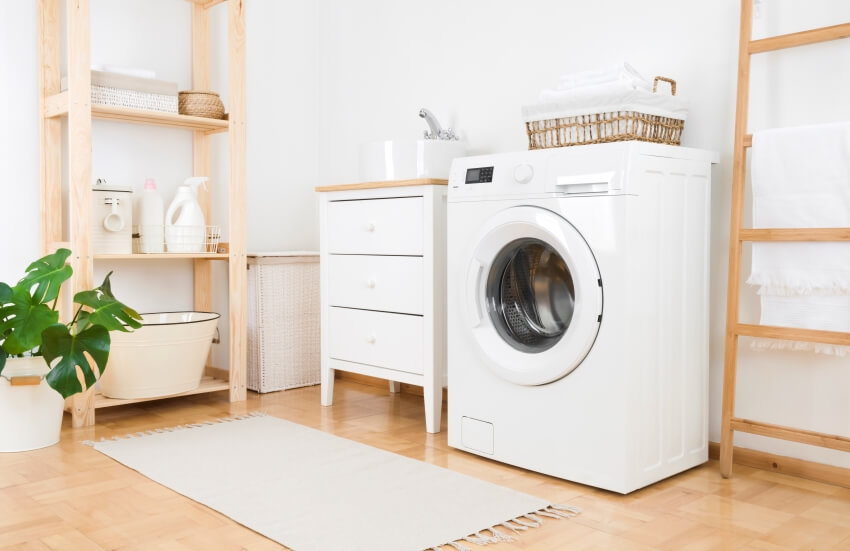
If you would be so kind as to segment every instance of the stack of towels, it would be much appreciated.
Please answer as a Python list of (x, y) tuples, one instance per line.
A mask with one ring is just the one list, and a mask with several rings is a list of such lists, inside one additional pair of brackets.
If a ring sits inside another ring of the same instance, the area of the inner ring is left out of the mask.
[(634, 111), (654, 115), (685, 120), (687, 113), (686, 106), (679, 97), (673, 96), (668, 92), (652, 93), (652, 82), (645, 78), (628, 63), (624, 62), (607, 67), (561, 76), (555, 89), (545, 89), (540, 92), (537, 103), (523, 108), (524, 120), (527, 121), (621, 111)]
[[(850, 227), (850, 123), (833, 124), (769, 130), (753, 133), (752, 154), (753, 226), (767, 228)], [(757, 286), (761, 301), (761, 324), (766, 325), (850, 332), (850, 243), (844, 242), (753, 243), (752, 254), (752, 272), (747, 283)], [(850, 352), (850, 347), (813, 343), (757, 339), (753, 345), (758, 348), (804, 350), (843, 356)]]

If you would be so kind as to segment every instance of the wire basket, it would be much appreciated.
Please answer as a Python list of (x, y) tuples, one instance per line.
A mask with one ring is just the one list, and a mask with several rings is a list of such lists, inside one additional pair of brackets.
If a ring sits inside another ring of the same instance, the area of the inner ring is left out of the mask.
[[(572, 116), (566, 113), (562, 117), (526, 122), (526, 127), (530, 150), (621, 141), (635, 140), (672, 145), (680, 145), (685, 120), (649, 114), (636, 111), (613, 111), (604, 113), (586, 114)], [(676, 81), (660, 76), (655, 78), (652, 92), (656, 92), (658, 81), (669, 82), (672, 96), (676, 95)]]
[(217, 253), (221, 238), (221, 227), (216, 225), (198, 226), (187, 226), (139, 225), (139, 252), (143, 254), (154, 253), (171, 253), (175, 254), (198, 253)]

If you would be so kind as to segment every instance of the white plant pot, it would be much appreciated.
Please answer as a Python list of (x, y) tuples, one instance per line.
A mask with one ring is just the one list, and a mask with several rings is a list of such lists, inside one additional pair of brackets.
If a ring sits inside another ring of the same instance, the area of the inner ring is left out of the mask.
[(8, 358), (0, 379), (0, 452), (14, 452), (31, 450), (49, 446), (59, 442), (64, 406), (64, 401), (60, 394), (48, 385), (43, 377), (38, 385), (12, 386), (10, 382), (11, 377), (28, 376), (44, 377), (50, 370), (42, 357)]

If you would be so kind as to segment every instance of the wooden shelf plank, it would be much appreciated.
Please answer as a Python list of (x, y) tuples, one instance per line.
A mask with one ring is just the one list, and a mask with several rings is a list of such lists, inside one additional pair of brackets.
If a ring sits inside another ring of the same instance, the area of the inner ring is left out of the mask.
[(807, 241), (850, 241), (850, 228), (762, 228), (756, 229), (751, 228), (739, 230), (739, 241), (778, 242)]
[(94, 104), (92, 104), (92, 118), (124, 122), (204, 131), (211, 133), (227, 131), (229, 127), (229, 121), (146, 110), (132, 109)]
[(315, 187), (315, 192), (327, 192), (340, 191), (402, 187), (425, 185), (447, 185), (448, 181), (444, 179), (424, 178), (419, 179), (367, 182), (358, 183)]
[(229, 260), (229, 254), (225, 253), (151, 253), (147, 254), (97, 254), (93, 257), (97, 260), (166, 260), (189, 259), (218, 260)]
[(736, 334), (740, 336), (744, 336), (799, 341), (837, 345), (850, 346), (850, 333), (842, 332), (783, 327), (749, 324), (737, 324), (734, 329)]
[(750, 41), (748, 49), (750, 54), (766, 52), (828, 41), (850, 37), (850, 23), (844, 23), (842, 24), (810, 30), (782, 35), (758, 40)]
[[(209, 118), (184, 115), (147, 110), (133, 109), (96, 104), (92, 104), (92, 118), (132, 123), (179, 128), (201, 131), (209, 134), (227, 131), (229, 127), (229, 121)], [(68, 91), (48, 96), (45, 100), (43, 116), (47, 118), (67, 116), (69, 107), (69, 100)]]
[(230, 389), (230, 385), (228, 381), (207, 376), (202, 378), (201, 382), (198, 388), (181, 393), (165, 396), (161, 396), (149, 398), (125, 399), (121, 399), (109, 398), (100, 394), (95, 395), (94, 408), (101, 408), (131, 404), (163, 399), (213, 392), (225, 391)]
[(833, 449), (850, 452), (850, 438), (834, 435), (776, 425), (737, 418), (732, 418), (731, 423), (733, 430), (812, 445)]

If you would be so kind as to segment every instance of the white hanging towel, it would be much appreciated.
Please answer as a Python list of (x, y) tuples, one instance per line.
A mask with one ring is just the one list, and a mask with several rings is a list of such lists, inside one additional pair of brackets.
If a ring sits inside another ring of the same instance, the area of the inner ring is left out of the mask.
[[(753, 133), (752, 156), (753, 227), (773, 228), (850, 227), (850, 122), (769, 130)], [(761, 324), (838, 331), (850, 331), (850, 314), (846, 307), (850, 301), (850, 243), (835, 242), (757, 243), (752, 246), (752, 271), (747, 283), (758, 285), (761, 298)], [(847, 347), (797, 342), (756, 340), (755, 347), (804, 350), (843, 355), (850, 351)]]

